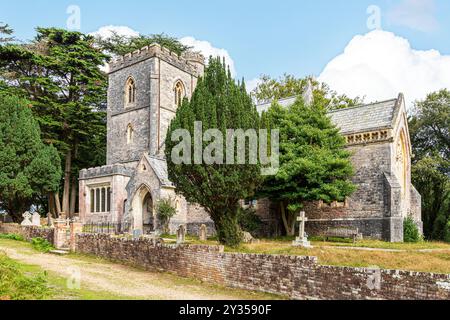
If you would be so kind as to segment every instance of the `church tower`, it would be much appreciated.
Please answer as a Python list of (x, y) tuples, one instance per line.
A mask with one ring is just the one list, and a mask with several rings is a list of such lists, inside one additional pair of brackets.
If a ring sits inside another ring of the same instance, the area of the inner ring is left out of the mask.
[(170, 122), (175, 115), (177, 108), (185, 97), (190, 98), (196, 86), (198, 79), (204, 72), (204, 57), (195, 53), (187, 53), (180, 56), (156, 44), (121, 57), (110, 64), (108, 96), (108, 125), (107, 164), (112, 165), (120, 163), (132, 168), (136, 165), (144, 153), (157, 157), (163, 156), (165, 138)]
[(174, 187), (168, 179), (167, 166), (164, 157), (164, 143), (169, 125), (183, 99), (191, 97), (199, 78), (204, 74), (205, 60), (202, 55), (190, 52), (179, 55), (157, 44), (154, 44), (123, 56), (113, 61), (109, 66), (109, 77), (107, 123), (107, 163), (104, 167), (84, 169), (80, 173), (79, 181), (80, 191), (80, 219), (86, 223), (107, 222), (117, 223), (125, 221), (133, 224), (132, 228), (145, 232), (154, 231), (157, 226), (155, 207), (158, 200), (164, 198), (174, 198), (178, 214), (173, 218), (174, 226), (186, 223), (188, 209), (188, 205), (184, 199), (177, 197)]

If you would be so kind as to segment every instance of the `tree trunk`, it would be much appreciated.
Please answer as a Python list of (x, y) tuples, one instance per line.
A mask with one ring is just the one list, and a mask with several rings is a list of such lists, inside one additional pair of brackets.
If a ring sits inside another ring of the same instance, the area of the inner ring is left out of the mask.
[(293, 229), (292, 231), (290, 220), (284, 204), (284, 202), (280, 202), (280, 207), (283, 224), (285, 228), (287, 236), (293, 236), (294, 234)]
[(295, 234), (296, 214), (293, 214), (289, 212), (287, 212), (284, 202), (280, 202), (280, 208), (283, 224), (285, 228), (287, 236), (294, 236)]
[(56, 215), (57, 218), (60, 218), (61, 214), (61, 207), (59, 193), (54, 193), (54, 195)]
[(72, 179), (71, 193), (70, 202), (70, 218), (73, 218), (75, 213), (76, 209), (77, 190), (76, 179)]
[(62, 209), (63, 213), (67, 216), (70, 215), (70, 197), (71, 175), (71, 169), (72, 155), (72, 151), (70, 150), (66, 153), (65, 164), (64, 189), (63, 194)]
[(237, 247), (241, 243), (242, 239), (242, 231), (238, 223), (237, 218), (237, 207), (233, 212), (233, 207), (226, 209), (211, 216), (212, 220), (214, 221), (217, 232), (217, 236), (220, 243), (232, 247)]
[(49, 212), (47, 213), (51, 216), (49, 217), (55, 217), (56, 215), (55, 200), (54, 195), (53, 193), (49, 193), (48, 196), (48, 206)]

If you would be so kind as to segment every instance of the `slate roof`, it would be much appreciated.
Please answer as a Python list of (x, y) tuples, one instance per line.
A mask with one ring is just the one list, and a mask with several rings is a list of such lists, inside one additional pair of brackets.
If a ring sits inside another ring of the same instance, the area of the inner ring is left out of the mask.
[[(346, 135), (347, 134), (383, 129), (393, 128), (398, 111), (400, 106), (399, 99), (403, 99), (401, 94), (399, 98), (395, 99), (358, 106), (329, 112), (328, 114), (335, 125), (341, 129), (342, 134)], [(296, 101), (296, 97), (281, 99), (278, 103), (284, 107), (288, 107)], [(258, 112), (267, 111), (273, 102), (258, 105), (257, 108)]]
[(335, 125), (340, 128), (343, 134), (348, 134), (372, 130), (393, 128), (396, 113), (398, 104), (398, 99), (393, 99), (391, 100), (355, 107), (333, 111), (328, 114)]

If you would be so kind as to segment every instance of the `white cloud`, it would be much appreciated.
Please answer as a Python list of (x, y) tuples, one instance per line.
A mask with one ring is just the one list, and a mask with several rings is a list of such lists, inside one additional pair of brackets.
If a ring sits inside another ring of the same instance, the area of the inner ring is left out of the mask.
[(192, 47), (194, 51), (198, 51), (202, 54), (208, 59), (210, 56), (215, 57), (219, 56), (224, 57), (227, 65), (229, 65), (232, 76), (234, 77), (237, 75), (234, 62), (229, 53), (226, 49), (217, 48), (213, 46), (210, 42), (206, 41), (198, 40), (194, 38), (189, 36), (190, 37), (184, 37), (179, 40), (184, 45)]
[(436, 50), (421, 51), (412, 49), (409, 41), (390, 32), (375, 30), (363, 36), (359, 35), (354, 37), (347, 46), (342, 54), (333, 59), (325, 68), (320, 76), (319, 80), (329, 84), (332, 89), (340, 93), (344, 93), (352, 97), (356, 96), (365, 97), (366, 102), (379, 101), (396, 97), (399, 92), (404, 92), (408, 107), (416, 100), (425, 98), (428, 93), (445, 88), (450, 88), (450, 56), (441, 54)]
[(96, 31), (89, 34), (96, 37), (99, 36), (103, 39), (107, 39), (111, 36), (113, 32), (116, 32), (118, 35), (131, 37), (135, 37), (139, 36), (139, 32), (136, 31), (126, 26), (118, 26), (110, 25), (108, 26), (104, 26), (100, 28)]
[(403, 0), (401, 3), (391, 8), (387, 13), (387, 18), (388, 22), (394, 25), (404, 26), (413, 29), (426, 32), (437, 30), (439, 25), (435, 15), (436, 11), (434, 0)]
[(261, 78), (256, 78), (249, 80), (245, 80), (246, 88), (247, 92), (250, 93), (255, 89), (256, 89), (261, 82), (262, 82)]

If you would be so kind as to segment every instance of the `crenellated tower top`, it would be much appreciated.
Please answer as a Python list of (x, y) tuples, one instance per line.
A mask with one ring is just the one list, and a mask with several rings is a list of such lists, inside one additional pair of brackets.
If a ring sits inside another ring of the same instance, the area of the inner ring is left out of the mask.
[(180, 55), (156, 43), (147, 46), (140, 49), (114, 59), (109, 64), (109, 72), (110, 74), (127, 67), (142, 61), (155, 57), (157, 57), (174, 65), (180, 69), (198, 77), (203, 74), (205, 65), (205, 57), (199, 53), (189, 51), (185, 52)]

